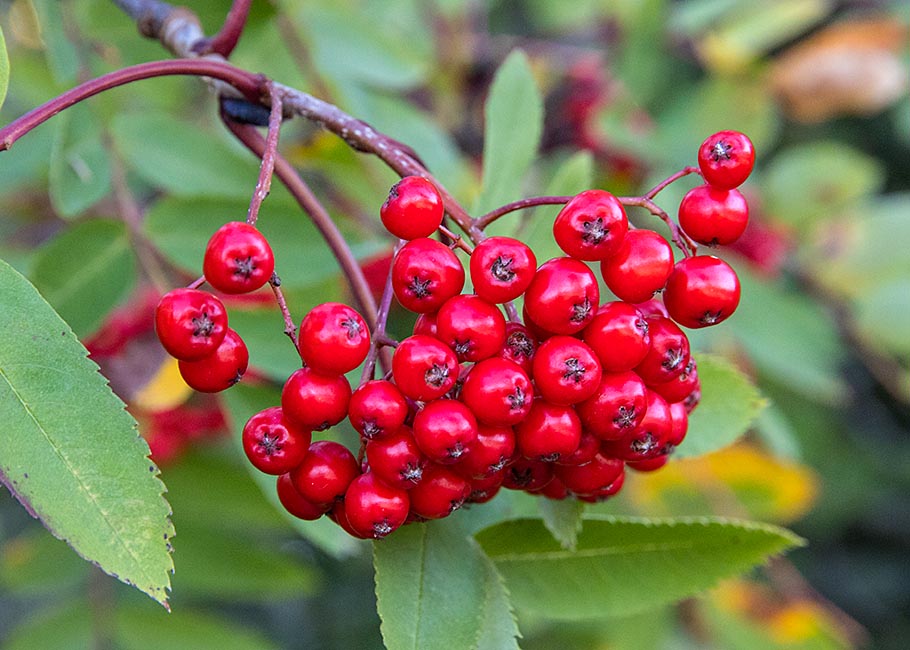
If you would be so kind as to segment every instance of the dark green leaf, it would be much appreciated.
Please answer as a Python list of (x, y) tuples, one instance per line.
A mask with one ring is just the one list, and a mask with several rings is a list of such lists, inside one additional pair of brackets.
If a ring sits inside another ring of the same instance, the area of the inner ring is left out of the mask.
[(72, 107), (58, 116), (55, 121), (55, 133), (49, 173), (49, 193), (53, 207), (61, 217), (70, 218), (78, 215), (107, 195), (111, 187), (111, 160), (103, 143), (99, 121), (87, 103)]
[(676, 452), (679, 457), (696, 456), (711, 452), (731, 444), (748, 430), (749, 426), (764, 407), (766, 402), (752, 383), (728, 361), (721, 357), (705, 354), (697, 354), (698, 375), (701, 386), (701, 401), (689, 418), (689, 429), (685, 440)]
[(486, 574), (485, 583), (485, 596), (477, 641), (476, 650), (519, 650), (517, 638), (521, 636), (512, 606), (509, 593), (501, 576), (492, 561), (483, 557)]
[(4, 297), (4, 307), (0, 312), (0, 416), (6, 431), (0, 438), (0, 478), (14, 494), (54, 535), (68, 542), (81, 556), (99, 565), (102, 569), (165, 604), (172, 561), (167, 545), (173, 531), (157, 467), (148, 460), (148, 446), (138, 434), (135, 423), (67, 326), (25, 278), (0, 261), (0, 292)]
[(521, 50), (512, 52), (498, 70), (493, 80), (485, 107), (484, 151), (482, 189), (475, 206), (475, 211), (480, 214), (506, 203), (520, 198), (522, 182), (536, 156), (541, 137), (543, 116), (542, 100), (526, 56)]
[(537, 502), (543, 523), (563, 548), (573, 550), (576, 546), (578, 534), (582, 526), (582, 518), (585, 508), (585, 504), (577, 499), (572, 498), (563, 500), (541, 499)]
[(540, 520), (529, 519), (508, 521), (483, 530), (475, 536), (503, 576), (517, 608), (555, 619), (577, 619), (630, 614), (697, 594), (723, 578), (741, 573), (778, 553), (803, 543), (801, 539), (784, 529), (759, 523), (708, 518), (650, 519), (605, 517), (585, 519), (576, 551), (566, 551), (552, 537)]
[(135, 282), (135, 260), (125, 227), (119, 222), (104, 220), (92, 220), (81, 222), (66, 230), (40, 249), (34, 259), (30, 278), (41, 293), (69, 324), (78, 336), (88, 335), (99, 327), (110, 310), (128, 295)]

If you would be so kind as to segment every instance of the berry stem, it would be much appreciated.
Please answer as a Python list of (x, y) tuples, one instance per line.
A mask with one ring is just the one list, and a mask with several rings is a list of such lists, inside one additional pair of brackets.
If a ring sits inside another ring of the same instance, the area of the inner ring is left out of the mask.
[[(391, 367), (391, 359), (387, 356), (382, 356), (381, 350), (385, 347), (396, 347), (398, 343), (386, 335), (386, 326), (392, 303), (393, 292), (392, 283), (392, 267), (390, 267), (384, 287), (377, 314), (371, 334), (371, 346), (364, 364), (360, 382), (360, 386), (371, 380), (374, 375), (377, 359), (379, 359), (385, 372), (389, 371)], [(400, 245), (396, 249), (396, 254)]]
[(445, 226), (444, 225), (440, 225), (437, 230), (451, 240), (450, 248), (457, 248), (464, 251), (469, 255), (473, 254), (474, 247), (467, 243), (462, 236), (455, 233)]
[(701, 175), (701, 171), (698, 167), (690, 166), (686, 166), (681, 170), (668, 177), (656, 185), (643, 195), (644, 198), (649, 199), (653, 199), (658, 193), (677, 180), (694, 173), (695, 174)]
[(544, 205), (558, 205), (565, 204), (574, 197), (571, 196), (541, 196), (523, 199), (506, 204), (495, 209), (475, 219), (474, 224), (478, 229), (483, 230), (496, 220), (512, 212)]
[(289, 310), (286, 300), (280, 287), (281, 281), (277, 273), (273, 273), (269, 281), (269, 284), (274, 294), (285, 323), (285, 334), (290, 338), (296, 350), (298, 347), (298, 342), (297, 329)]
[(233, 0), (231, 7), (219, 32), (199, 45), (196, 50), (201, 55), (215, 53), (228, 58), (236, 46), (245, 28), (252, 0)]
[(682, 252), (686, 258), (697, 253), (697, 246), (678, 226), (669, 216), (668, 214), (649, 198), (642, 196), (640, 197), (618, 197), (621, 203), (625, 206), (633, 206), (645, 208), (653, 215), (661, 219), (668, 227), (671, 233), (671, 240)]
[(251, 200), (246, 222), (255, 227), (260, 209), (262, 203), (269, 193), (275, 164), (280, 129), (283, 117), (282, 110), (282, 100), (280, 94), (275, 91), (273, 82), (267, 82), (267, 86), (271, 103), (268, 131), (262, 156), (259, 176)]

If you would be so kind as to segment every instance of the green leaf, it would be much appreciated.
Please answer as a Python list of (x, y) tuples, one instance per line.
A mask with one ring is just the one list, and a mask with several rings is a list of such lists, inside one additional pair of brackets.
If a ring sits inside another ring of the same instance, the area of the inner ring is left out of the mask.
[(632, 614), (700, 593), (722, 578), (741, 573), (765, 561), (768, 557), (804, 543), (799, 537), (781, 528), (752, 522), (707, 518), (651, 519), (604, 517), (586, 519), (575, 551), (564, 550), (553, 538), (540, 520), (526, 519), (503, 522), (477, 533), (476, 538), (504, 577), (516, 607), (551, 618), (568, 620)]
[(519, 650), (517, 638), (521, 636), (511, 603), (510, 595), (501, 576), (492, 562), (484, 556), (485, 578), (485, 597), (482, 610), (483, 613), (478, 632), (476, 650)]
[(119, 222), (104, 220), (91, 220), (78, 223), (64, 231), (39, 250), (34, 259), (30, 278), (45, 298), (69, 324), (78, 336), (90, 334), (99, 327), (110, 310), (128, 295), (135, 282), (135, 260), (124, 225)]
[(563, 548), (572, 550), (576, 547), (578, 534), (582, 526), (582, 516), (585, 510), (585, 503), (574, 498), (560, 500), (542, 499), (537, 502), (543, 523)]
[(424, 524), (414, 524), (400, 529), (387, 538), (373, 543), (377, 606), (382, 621), (381, 632), (388, 650), (447, 648), (451, 650), (471, 649), (476, 647), (487, 585), (487, 571), (482, 553), (460, 525), (457, 516)]
[(878, 349), (910, 360), (910, 294), (905, 280), (895, 280), (879, 286), (858, 298), (855, 310), (855, 315), (858, 328), (869, 341)]
[(167, 541), (174, 533), (157, 468), (148, 458), (149, 448), (137, 432), (136, 424), (67, 326), (24, 277), (0, 260), (0, 293), (4, 298), (4, 308), (0, 312), (0, 418), (6, 432), (0, 438), (0, 479), (20, 502), (56, 536), (67, 541), (77, 553), (125, 583), (135, 586), (166, 606), (169, 572), (173, 567)]
[(483, 162), (482, 189), (475, 206), (475, 212), (481, 214), (520, 197), (522, 182), (526, 173), (537, 154), (542, 131), (543, 111), (542, 100), (526, 56), (520, 49), (512, 52), (495, 74), (485, 106), (484, 153)]
[(69, 8), (65, 3), (61, 3), (55, 0), (32, 0), (40, 20), (41, 30), (41, 38), (44, 44), (47, 61), (58, 85), (71, 85), (76, 82), (79, 70), (80, 55), (68, 36), (66, 27), (64, 13)]
[(0, 28), (0, 106), (1, 108), (5, 100), (8, 88), (8, 84), (10, 75), (10, 68), (8, 54), (2, 28)]
[(57, 117), (55, 123), (56, 128), (49, 172), (49, 193), (53, 207), (61, 217), (70, 218), (83, 212), (108, 194), (111, 188), (111, 161), (107, 150), (104, 146), (99, 121), (88, 104), (83, 103), (72, 107)]
[(698, 375), (701, 386), (701, 401), (689, 418), (689, 428), (685, 440), (675, 453), (680, 457), (697, 456), (717, 450), (735, 442), (744, 433), (766, 404), (756, 387), (728, 361), (718, 356), (698, 353), (697, 358)]

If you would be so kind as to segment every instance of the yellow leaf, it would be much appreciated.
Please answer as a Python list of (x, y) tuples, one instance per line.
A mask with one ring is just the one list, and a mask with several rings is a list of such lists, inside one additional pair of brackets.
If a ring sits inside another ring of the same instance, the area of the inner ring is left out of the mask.
[(171, 409), (187, 401), (193, 391), (182, 379), (179, 372), (177, 360), (167, 357), (149, 383), (136, 393), (131, 401), (131, 405), (141, 410), (151, 412)]

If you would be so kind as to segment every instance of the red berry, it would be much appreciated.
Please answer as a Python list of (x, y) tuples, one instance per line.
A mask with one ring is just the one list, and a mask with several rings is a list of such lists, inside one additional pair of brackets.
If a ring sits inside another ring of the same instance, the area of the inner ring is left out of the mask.
[(671, 448), (671, 451), (677, 447), (682, 443), (686, 436), (688, 428), (688, 413), (685, 404), (681, 402), (670, 403), (671, 431), (667, 443)]
[(646, 387), (643, 381), (635, 372), (627, 371), (620, 373), (604, 374), (596, 391), (590, 398), (577, 406), (577, 413), (585, 429), (604, 440), (616, 439), (638, 426), (645, 414), (646, 404)]
[(326, 512), (328, 508), (311, 502), (301, 495), (294, 486), (289, 474), (283, 474), (278, 477), (276, 487), (278, 498), (282, 505), (289, 513), (298, 518), (306, 520), (314, 520), (318, 519)]
[(306, 365), (324, 374), (343, 374), (357, 368), (365, 359), (370, 347), (370, 334), (369, 329), (363, 318), (353, 308), (341, 303), (329, 302), (318, 305), (308, 312), (301, 322), (298, 337), (298, 345), (301, 356)]
[(406, 176), (392, 186), (388, 197), (380, 209), (381, 221), (388, 231), (396, 237), (407, 240), (411, 240), (432, 235), (441, 224), (444, 214), (444, 207), (442, 197), (433, 183), (423, 177), (415, 176)]
[(507, 237), (496, 236), (485, 239), (476, 246), (471, 256), (469, 267), (472, 282), (476, 293), (487, 301), (494, 303), (504, 303), (515, 299), (525, 292), (531, 282), (536, 271), (537, 261), (533, 251), (525, 244), (519, 240)]
[(247, 369), (249, 358), (247, 347), (239, 335), (233, 330), (229, 328), (226, 332), (223, 340), (212, 354), (201, 359), (192, 361), (178, 360), (179, 372), (186, 383), (196, 391), (213, 393), (225, 390), (239, 381)]
[(333, 441), (318, 441), (311, 444), (309, 451), (301, 463), (290, 474), (294, 487), (305, 499), (315, 504), (328, 506), (343, 496), (349, 485), (360, 473), (356, 458), (344, 445)]
[(436, 325), (436, 312), (420, 313), (414, 324), (412, 333), (417, 334), (435, 337), (437, 332)]
[(533, 357), (537, 346), (537, 342), (526, 326), (520, 323), (509, 321), (506, 325), (506, 333), (505, 342), (498, 355), (517, 364), (527, 373), (531, 372)]
[(620, 439), (603, 443), (603, 450), (615, 457), (628, 461), (641, 461), (668, 454), (667, 444), (671, 435), (671, 418), (669, 404), (653, 390), (647, 390), (647, 403), (645, 415), (638, 427), (624, 435)]
[(735, 310), (739, 303), (741, 290), (739, 280), (734, 270), (724, 260), (711, 256), (694, 256), (681, 260), (675, 267), (668, 281), (663, 299), (671, 318), (681, 325), (691, 328), (701, 328), (717, 324), (727, 319)]
[(203, 263), (203, 272), (207, 281), (217, 290), (229, 294), (237, 294), (253, 291), (265, 285), (273, 275), (275, 263), (272, 250), (262, 233), (253, 226), (243, 222), (228, 222), (219, 228), (210, 238), (205, 251)]
[(455, 463), (462, 456), (477, 437), (478, 427), (475, 416), (467, 406), (454, 400), (442, 400), (428, 403), (414, 416), (413, 429), (414, 437), (421, 451), (431, 460), (438, 463), (449, 464)]
[(708, 137), (701, 145), (698, 151), (698, 161), (699, 167), (706, 182), (721, 189), (730, 189), (738, 186), (744, 182), (753, 169), (755, 158), (754, 148), (750, 139), (740, 132), (727, 130), (716, 133)]
[(437, 339), (421, 335), (414, 335), (401, 341), (394, 351), (392, 361), (392, 374), (395, 384), (405, 396), (417, 401), (428, 401), (441, 397), (453, 387), (459, 374), (459, 367), (455, 353), (447, 346)]
[(559, 334), (573, 334), (582, 330), (594, 317), (599, 301), (599, 289), (595, 276), (583, 262), (568, 257), (550, 259), (539, 267), (525, 295), (525, 308), (533, 323), (552, 333)]
[(608, 486), (598, 491), (591, 495), (578, 495), (577, 498), (581, 501), (591, 503), (597, 503), (605, 500), (617, 494), (621, 489), (624, 483), (625, 475), (625, 467), (623, 469), (617, 478)]
[(460, 508), (472, 491), (470, 484), (466, 479), (447, 468), (436, 464), (431, 464), (426, 467), (423, 480), (408, 493), (410, 501), (410, 510), (412, 514), (424, 519), (436, 519), (443, 518)]
[(371, 471), (385, 483), (391, 486), (406, 490), (413, 488), (422, 481), (424, 469), (429, 461), (420, 450), (409, 427), (403, 427), (398, 430), (383, 437), (369, 441), (365, 446), (367, 460)]
[(690, 358), (690, 347), (688, 339), (683, 331), (670, 319), (662, 317), (653, 317), (648, 319), (649, 331), (651, 339), (651, 347), (642, 362), (634, 369), (648, 385), (657, 384), (667, 382), (677, 377), (685, 370)]
[(281, 404), (286, 416), (301, 427), (319, 431), (324, 430), (342, 421), (346, 416), (351, 393), (350, 385), (344, 375), (325, 375), (310, 368), (306, 367), (296, 370), (286, 381), (282, 391)]
[(371, 380), (354, 390), (351, 396), (348, 407), (348, 417), (355, 430), (368, 440), (381, 437), (396, 431), (403, 425), (408, 413), (408, 406), (404, 397), (395, 385), (385, 380)]
[(570, 455), (557, 460), (555, 464), (562, 465), (582, 465), (591, 462), (596, 454), (600, 451), (601, 440), (591, 432), (583, 428), (578, 449)]
[(558, 335), (550, 338), (540, 345), (535, 354), (532, 371), (537, 390), (546, 401), (555, 404), (574, 404), (583, 401), (592, 395), (600, 383), (602, 371), (599, 361), (591, 348), (582, 341), (570, 336)]
[(183, 360), (197, 360), (212, 354), (223, 340), (228, 327), (227, 313), (221, 301), (209, 292), (185, 288), (179, 288), (169, 292), (162, 297), (155, 310), (155, 330), (162, 345), (171, 356)]
[(603, 371), (614, 373), (629, 370), (640, 364), (650, 347), (650, 340), (647, 321), (641, 312), (632, 304), (618, 301), (603, 304), (594, 319), (583, 331), (583, 339), (594, 352), (599, 360)]
[(373, 473), (359, 475), (349, 486), (344, 497), (344, 514), (351, 529), (364, 538), (383, 538), (401, 526), (407, 518), (410, 506), (408, 495), (406, 491), (386, 485)]
[(552, 463), (529, 459), (520, 456), (507, 466), (504, 473), (502, 486), (508, 489), (517, 490), (522, 490), (533, 493), (542, 490), (554, 478), (553, 467)]
[(464, 269), (453, 251), (440, 242), (426, 238), (419, 238), (406, 243), (396, 254), (392, 268), (392, 282), (394, 294), (403, 307), (417, 313), (435, 312), (446, 300), (460, 293), (464, 285), (465, 277)]
[(681, 402), (693, 392), (699, 385), (696, 363), (694, 358), (691, 356), (689, 361), (681, 374), (668, 382), (660, 383), (656, 383), (650, 386), (654, 390), (670, 403)]
[(572, 406), (552, 404), (540, 399), (536, 399), (527, 417), (515, 427), (517, 448), (525, 458), (551, 462), (572, 454), (578, 449), (581, 439), (581, 423)]
[(615, 196), (603, 190), (594, 189), (582, 192), (569, 201), (558, 214), (553, 225), (554, 238), (559, 246), (567, 255), (580, 260), (595, 261), (607, 259), (616, 253), (628, 230), (628, 220), (623, 206)]
[(666, 454), (642, 460), (634, 461), (628, 461), (627, 466), (636, 471), (641, 472), (651, 472), (659, 469), (666, 465), (669, 459), (669, 454)]
[(569, 491), (558, 477), (554, 476), (552, 480), (548, 482), (546, 486), (534, 493), (548, 499), (557, 500), (563, 500), (568, 498), (572, 495)]
[(335, 502), (325, 515), (351, 536), (360, 539), (373, 539), (371, 534), (366, 535), (359, 532), (352, 527), (348, 520), (345, 510), (345, 503), (343, 499)]
[(748, 225), (749, 211), (745, 197), (736, 189), (723, 190), (707, 184), (692, 189), (684, 197), (679, 208), (679, 225), (696, 242), (711, 246), (731, 244), (739, 239)]
[(491, 426), (510, 426), (521, 421), (531, 409), (534, 392), (530, 378), (520, 366), (506, 359), (496, 357), (484, 360), (475, 364), (466, 377), (462, 386), (460, 398), (477, 417), (478, 421)]
[(311, 432), (297, 426), (286, 419), (280, 407), (271, 407), (257, 413), (248, 420), (242, 431), (242, 446), (251, 464), (259, 470), (267, 474), (278, 475), (285, 474), (301, 463), (307, 453), (311, 439)]
[(471, 491), (465, 502), (477, 504), (489, 501), (496, 496), (502, 486), (504, 478), (504, 472), (498, 472), (489, 477), (478, 479), (473, 479), (468, 483)]
[(639, 303), (649, 300), (653, 294), (663, 288), (669, 275), (673, 268), (673, 253), (670, 244), (657, 232), (645, 229), (637, 229), (629, 232), (615, 255), (601, 263), (601, 274), (608, 288), (620, 299), (632, 303)]
[(436, 336), (454, 350), (459, 361), (475, 362), (492, 356), (500, 350), (505, 340), (505, 318), (497, 306), (476, 295), (458, 295), (447, 300), (439, 309), (436, 315)]
[(513, 457), (515, 450), (515, 434), (511, 427), (495, 427), (479, 424), (476, 439), (468, 445), (467, 452), (453, 468), (464, 476), (474, 479), (486, 478), (501, 473)]
[(553, 470), (557, 478), (561, 480), (567, 489), (576, 495), (591, 496), (610, 486), (623, 472), (625, 466), (622, 460), (607, 456), (598, 452), (590, 462), (583, 465), (572, 466), (556, 465)]

